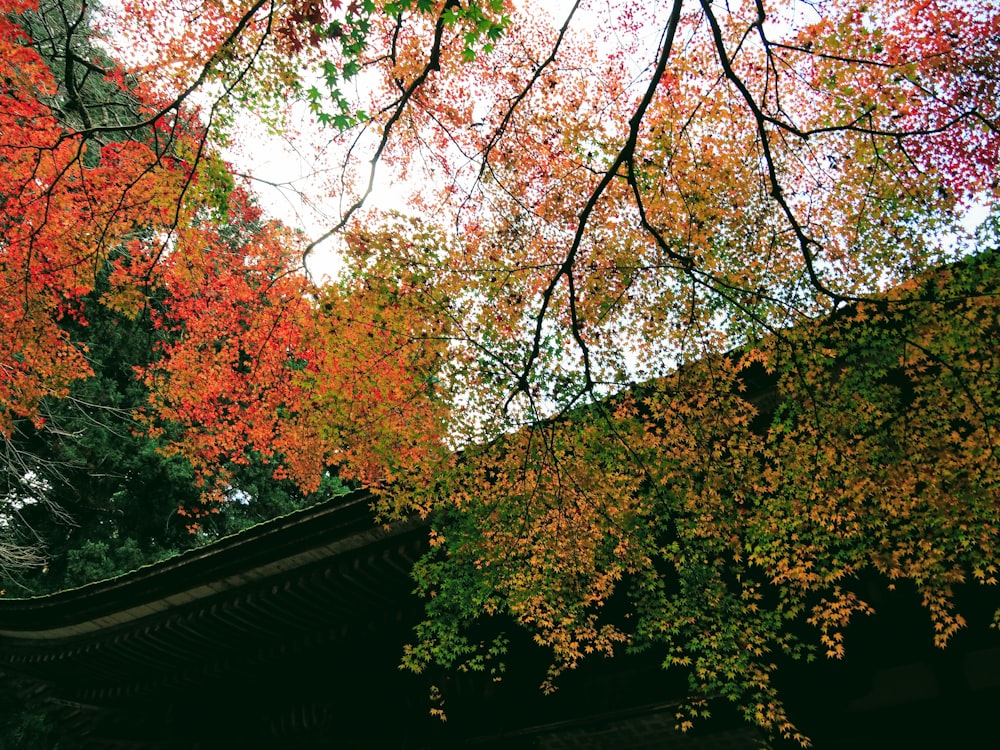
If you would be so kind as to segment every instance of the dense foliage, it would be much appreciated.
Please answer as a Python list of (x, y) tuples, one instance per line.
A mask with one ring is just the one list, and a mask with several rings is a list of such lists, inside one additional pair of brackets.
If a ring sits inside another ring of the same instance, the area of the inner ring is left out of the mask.
[[(121, 73), (100, 45), (87, 4), (54, 2), (5, 18), (14, 52), (4, 60), (23, 80), (8, 77), (6, 116), (16, 129), (7, 130), (5, 166), (16, 176), (5, 199), (4, 292), (13, 317), (5, 320), (10, 355), (5, 365), (3, 506), (4, 585), (9, 594), (40, 594), (119, 574), (309, 502), (297, 488), (273, 477), (274, 469), (251, 456), (228, 468), (226, 494), (195, 535), (186, 505), (198, 507), (204, 481), (186, 457), (165, 455), (167, 442), (144, 427), (151, 390), (136, 374), (150, 371), (185, 338), (164, 322), (177, 317), (182, 285), (142, 267), (142, 247), (166, 250), (156, 214), (140, 204), (127, 208), (138, 185), (106, 181), (124, 149), (154, 160), (128, 165), (152, 178), (160, 168), (169, 173), (181, 144), (160, 142), (150, 124), (142, 124), (146, 112), (136, 80)], [(268, 232), (256, 209), (224, 174), (213, 174), (215, 190), (190, 218), (191, 231), (208, 227), (235, 254)], [(91, 225), (104, 190), (107, 225)], [(129, 228), (125, 236), (114, 234), (109, 223), (121, 218)], [(61, 374), (46, 369), (66, 360), (78, 368)], [(47, 192), (41, 174), (59, 164)], [(30, 62), (40, 81), (24, 78)], [(332, 487), (337, 480), (324, 472), (319, 479)], [(61, 164), (53, 154), (66, 144)], [(25, 94), (32, 86), (37, 97), (32, 103)], [(177, 212), (167, 198), (162, 209)], [(32, 107), (20, 112), (13, 102)]]
[[(151, 346), (128, 361), (145, 396), (136, 418), (162, 466), (184, 466), (201, 497), (182, 507), (196, 532), (231, 498), (240, 468), (254, 464), (310, 493), (332, 470), (378, 491), (377, 512), (384, 521), (416, 513), (431, 518), (433, 548), (414, 573), (429, 615), (404, 658), (409, 667), (499, 668), (504, 640), (481, 643), (467, 635), (478, 621), (500, 615), (530, 629), (554, 657), (546, 685), (591, 655), (647, 648), (690, 675), (691, 698), (728, 697), (765, 731), (802, 740), (772, 685), (777, 654), (842, 656), (844, 627), (873, 609), (854, 583), (861, 575), (914, 588), (942, 645), (964, 622), (952, 595), (960, 582), (995, 585), (998, 526), (997, 193), (1000, 12), (991, 2), (860, 0), (571, 4), (564, 14), (502, 0), (377, 0), (202, 3), (134, 2), (100, 17), (111, 41), (129, 51), (128, 69), (66, 54), (58, 80), (37, 25), (16, 23), (29, 0), (7, 0), (0, 25), (0, 182), (4, 185), (0, 319), (0, 427), (9, 446), (21, 424), (45, 430), (46, 410), (99, 371), (74, 327), (115, 315), (149, 331)], [(214, 147), (240, 141), (239, 114), (259, 112), (269, 127), (291, 137), (290, 100), (312, 111), (330, 183), (318, 187), (339, 214), (313, 241), (264, 218)], [(380, 168), (415, 186), (411, 217), (382, 215), (367, 206)], [(336, 285), (317, 289), (298, 266), (320, 241), (339, 241), (345, 270)], [(88, 74), (113, 113), (127, 90), (136, 109), (125, 119), (83, 99)], [(988, 216), (977, 237), (966, 228), (972, 214)], [(86, 8), (57, 3), (69, 22)]]

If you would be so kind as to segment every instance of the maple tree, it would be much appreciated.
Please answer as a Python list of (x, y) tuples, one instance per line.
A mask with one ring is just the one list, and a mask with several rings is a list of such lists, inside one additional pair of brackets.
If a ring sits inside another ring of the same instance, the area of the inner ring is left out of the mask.
[[(161, 99), (113, 61), (94, 39), (93, 21), (86, 3), (50, 2), (41, 7), (19, 2), (2, 14), (4, 123), (0, 155), (5, 180), (1, 283), (4, 297), (0, 430), (4, 446), (2, 570), (19, 586), (48, 587), (70, 584), (66, 556), (100, 549), (103, 535), (118, 538), (122, 559), (144, 560), (181, 545), (168, 522), (150, 537), (130, 510), (129, 465), (150, 478), (165, 472), (164, 497), (202, 542), (239, 523), (236, 516), (266, 513), (285, 476), (293, 475), (302, 489), (286, 484), (284, 507), (339, 484), (328, 469), (335, 463), (343, 476), (385, 481), (369, 453), (380, 439), (383, 454), (401, 457), (376, 429), (358, 430), (365, 419), (388, 424), (394, 419), (434, 421), (433, 412), (407, 409), (404, 377), (415, 376), (422, 355), (386, 337), (386, 321), (399, 321), (413, 310), (406, 302), (389, 307), (349, 288), (316, 290), (301, 269), (301, 238), (266, 219), (206, 141), (197, 110), (185, 109), (183, 98)], [(105, 429), (136, 449), (128, 456), (106, 444)], [(271, 478), (262, 490), (249, 492), (261, 469)], [(91, 526), (93, 512), (117, 514), (115, 520)], [(107, 351), (112, 340), (129, 343), (114, 359)], [(42, 577), (17, 570), (40, 565), (49, 560)], [(148, 514), (164, 498), (148, 496)]]
[[(570, 4), (564, 16), (500, 0), (419, 0), (273, 3), (260, 0), (176, 8), (166, 3), (128, 3), (115, 22), (151, 105), (146, 143), (108, 144), (93, 166), (81, 158), (86, 126), (70, 138), (43, 100), (5, 82), (12, 144), (35, 144), (1, 162), (20, 192), (8, 243), (26, 295), (4, 314), (21, 352), (4, 356), (21, 385), (0, 393), (6, 411), (31, 418), (41, 388), (56, 394), (87, 366), (48, 326), (89, 283), (78, 260), (46, 270), (49, 257), (87, 259), (96, 246), (74, 247), (52, 219), (84, 189), (94, 200), (65, 214), (131, 249), (106, 304), (133, 310), (156, 284), (171, 291), (156, 320), (174, 335), (146, 370), (152, 430), (175, 428), (169, 450), (192, 460), (206, 488), (205, 513), (228, 482), (217, 466), (256, 453), (308, 490), (328, 466), (379, 491), (377, 509), (385, 520), (420, 512), (432, 519), (432, 550), (414, 571), (429, 613), (405, 659), (409, 667), (495, 668), (504, 646), (469, 638), (470, 625), (503, 614), (533, 630), (554, 657), (546, 685), (590, 655), (647, 648), (690, 675), (691, 696), (731, 698), (765, 731), (803, 740), (773, 687), (775, 654), (842, 656), (844, 627), (872, 607), (851, 583), (867, 572), (916, 588), (942, 646), (964, 622), (952, 603), (959, 582), (995, 583), (997, 523), (997, 238), (987, 230), (972, 238), (962, 222), (977, 204), (996, 222), (1000, 16), (994, 4), (961, 0), (787, 2)], [(207, 137), (239, 139), (233, 123), (247, 107), (281, 130), (295, 98), (328, 127), (322, 148), (339, 159), (328, 190), (341, 213), (312, 243), (270, 223), (247, 244), (220, 232), (199, 202), (238, 217), (252, 211), (204, 145)], [(319, 291), (288, 267), (335, 234), (342, 239), (347, 270), (340, 284)], [(421, 183), (410, 204), (423, 221), (381, 216), (367, 207), (379, 168)], [(9, 82), (28, 73), (48, 97), (52, 85), (13, 32), (4, 32)], [(199, 119), (182, 108), (199, 90), (212, 100)], [(133, 240), (136, 225), (156, 229)]]
[[(86, 325), (63, 319), (60, 323), (76, 346), (84, 347), (92, 375), (72, 382), (65, 397), (43, 399), (39, 406), (45, 423), (38, 428), (31, 420), (18, 420), (5, 445), (8, 464), (0, 477), (1, 512), (5, 531), (23, 541), (34, 540), (39, 546), (38, 565), (28, 569), (10, 567), (0, 575), (0, 586), (10, 597), (59, 591), (127, 572), (343, 491), (335, 477), (324, 476), (319, 492), (305, 493), (288, 482), (273, 479), (274, 468), (253, 455), (244, 457), (239, 464), (223, 462), (229, 479), (224, 498), (215, 506), (216, 512), (197, 520), (203, 527), (197, 535), (186, 530), (192, 522), (187, 506), (196, 506), (204, 488), (198, 488), (196, 470), (184, 456), (164, 455), (163, 449), (176, 427), (166, 427), (167, 437), (150, 437), (140, 421), (151, 395), (135, 370), (158, 359), (155, 343), (170, 341), (170, 334), (155, 326), (156, 314), (152, 308), (131, 317), (98, 304), (108, 288), (107, 275), (113, 262), (109, 259), (106, 272), (98, 274), (96, 287), (84, 301), (87, 312)], [(160, 301), (153, 298), (150, 307), (155, 309)]]
[[(298, 83), (320, 118), (332, 122), (358, 174), (337, 186), (345, 210), (332, 230), (350, 229), (372, 185), (376, 161), (427, 178), (413, 206), (455, 228), (452, 240), (420, 258), (398, 259), (399, 243), (372, 244), (354, 267), (390, 262), (434, 280), (426, 292), (450, 338), (444, 381), (460, 410), (450, 413), (449, 436), (464, 451), (385, 493), (383, 513), (417, 511), (433, 518), (433, 551), (415, 570), (429, 613), (404, 661), (411, 667), (499, 668), (504, 645), (471, 638), (474, 623), (501, 613), (532, 629), (554, 657), (547, 685), (588, 655), (651, 647), (690, 674), (692, 695), (733, 699), (761, 728), (804, 741), (772, 688), (776, 654), (811, 655), (801, 626), (812, 627), (821, 654), (843, 656), (843, 627), (872, 608), (850, 582), (873, 570), (891, 587), (908, 580), (928, 610), (940, 646), (965, 622), (951, 602), (960, 581), (996, 582), (996, 237), (970, 238), (961, 223), (973, 202), (996, 211), (998, 13), (989, 3), (750, 3), (727, 7), (679, 0), (662, 6), (627, 4), (599, 12), (574, 3), (561, 26), (539, 12), (500, 3), (354, 3), (342, 11), (298, 3), (280, 45), (323, 67), (328, 91)], [(364, 105), (353, 105), (345, 92), (356, 77), (372, 92)], [(632, 610), (624, 622), (605, 612), (623, 598)]]

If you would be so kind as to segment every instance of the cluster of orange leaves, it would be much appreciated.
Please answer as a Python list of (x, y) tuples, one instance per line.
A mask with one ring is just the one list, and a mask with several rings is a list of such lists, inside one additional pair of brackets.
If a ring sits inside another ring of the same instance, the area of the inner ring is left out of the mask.
[[(666, 665), (689, 670), (693, 696), (729, 698), (744, 707), (748, 720), (774, 733), (803, 741), (771, 681), (781, 656), (800, 655), (813, 639), (829, 658), (845, 657), (845, 630), (855, 617), (876, 614), (865, 585), (875, 574), (892, 587), (905, 581), (916, 590), (934, 625), (934, 642), (941, 647), (967, 622), (955, 606), (955, 590), (969, 578), (992, 584), (1000, 525), (995, 346), (990, 343), (998, 327), (1000, 268), (994, 251), (966, 265), (931, 273), (887, 299), (787, 332), (738, 355), (711, 355), (611, 400), (470, 449), (441, 481), (439, 504), (448, 508), (438, 526), (430, 558), (416, 573), (439, 629), (425, 628), (406, 658), (415, 669), (435, 662), (461, 664), (478, 652), (455, 638), (464, 624), (503, 612), (533, 630), (554, 657), (546, 685), (588, 656), (655, 646), (666, 654)], [(686, 728), (694, 718), (683, 712), (678, 725)]]

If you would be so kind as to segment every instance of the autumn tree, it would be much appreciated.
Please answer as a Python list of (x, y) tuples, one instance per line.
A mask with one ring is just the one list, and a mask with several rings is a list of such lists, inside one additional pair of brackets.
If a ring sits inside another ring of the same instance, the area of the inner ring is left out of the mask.
[[(71, 344), (66, 324), (75, 319), (82, 323), (80, 298), (88, 293), (87, 274), (101, 264), (98, 238), (89, 249), (70, 247), (73, 239), (100, 235), (100, 226), (89, 223), (88, 210), (96, 207), (72, 167), (92, 167), (101, 145), (88, 137), (74, 144), (63, 130), (59, 119), (93, 125), (89, 110), (113, 117), (117, 109), (126, 106), (134, 121), (139, 108), (126, 91), (107, 81), (104, 72), (95, 72), (106, 60), (87, 37), (87, 7), (50, 3), (42, 9), (22, 5), (9, 9), (18, 13), (2, 17), (3, 55), (3, 164), (4, 174), (3, 261), (4, 316), (3, 395), (0, 406), (3, 421), (5, 534), (14, 535), (25, 527), (12, 519), (27, 503), (42, 506), (49, 515), (64, 516), (61, 508), (47, 495), (52, 473), (63, 469), (60, 461), (32, 451), (27, 444), (58, 435), (63, 427), (47, 419), (45, 402), (48, 396), (66, 396), (68, 383), (90, 372), (83, 349)], [(33, 558), (9, 554), (5, 571), (40, 563), (43, 558), (30, 546), (18, 546), (38, 535), (5, 540), (4, 551), (31, 550)], [(56, 84), (50, 65), (66, 73), (63, 85)]]
[[(383, 285), (419, 274), (421, 309), (436, 316), (449, 344), (440, 384), (454, 404), (447, 436), (463, 452), (386, 489), (382, 513), (422, 512), (434, 518), (433, 551), (416, 571), (430, 615), (406, 659), (417, 670), (433, 663), (484, 669), (491, 654), (466, 634), (481, 617), (504, 613), (534, 631), (553, 652), (552, 679), (590, 655), (650, 647), (690, 675), (692, 696), (725, 696), (743, 707), (749, 720), (776, 734), (798, 736), (771, 684), (775, 654), (842, 653), (842, 628), (872, 608), (850, 582), (873, 570), (889, 585), (914, 584), (942, 643), (964, 622), (951, 606), (954, 587), (963, 579), (994, 583), (996, 521), (995, 239), (971, 239), (963, 223), (974, 204), (994, 212), (996, 191), (998, 14), (990, 3), (749, 3), (725, 6), (679, 0), (664, 5), (570, 6), (565, 17), (497, 2), (297, 3), (240, 7), (243, 34), (216, 9), (179, 36), (143, 20), (142, 37), (173, 50), (199, 40), (212, 55), (225, 49), (227, 67), (266, 57), (242, 100), (285, 92), (303, 98), (345, 153), (334, 189), (343, 211), (330, 232), (348, 232), (353, 273)], [(412, 205), (453, 233), (415, 254), (392, 221), (381, 235), (357, 227), (379, 165), (423, 182)], [(185, 86), (199, 70), (190, 57), (161, 86)], [(629, 601), (633, 615), (624, 622), (606, 619), (606, 604)], [(319, 81), (299, 72), (305, 64), (318, 65)]]
[[(86, 525), (93, 512), (125, 513), (137, 485), (167, 472), (168, 519), (185, 518), (188, 531), (208, 538), (234, 528), (238, 516), (266, 517), (338, 483), (335, 474), (382, 483), (389, 477), (371, 452), (378, 441), (382, 456), (399, 453), (384, 437), (392, 419), (410, 420), (415, 447), (439, 445), (437, 412), (411, 400), (427, 383), (416, 371), (437, 361), (433, 346), (414, 351), (383, 319), (406, 330), (434, 325), (406, 320), (415, 312), (405, 288), (394, 305), (347, 281), (341, 289), (316, 290), (302, 269), (302, 238), (264, 216), (205, 138), (212, 118), (186, 102), (195, 84), (171, 97), (161, 95), (111, 57), (96, 31), (97, 17), (86, 2), (11, 3), (0, 18), (4, 68), (0, 157), (5, 176), (1, 282), (4, 290), (4, 380), (0, 386), (0, 423), (5, 457), (3, 526), (10, 569), (41, 564), (39, 551), (18, 545), (12, 535), (51, 541), (50, 521)], [(139, 529), (137, 520), (106, 519), (99, 536), (138, 540), (133, 562), (181, 545), (161, 516), (162, 535)], [(64, 554), (80, 545), (57, 543), (60, 572), (49, 575), (48, 587), (71, 583)], [(73, 535), (78, 543), (105, 545), (90, 529)], [(102, 564), (90, 571), (121, 572), (121, 564)], [(359, 429), (368, 415), (384, 426)], [(200, 77), (207, 80), (213, 63), (208, 60)], [(415, 385), (403, 387), (403, 369)], [(300, 488), (280, 483), (293, 476)]]
[(229, 482), (213, 513), (201, 517), (201, 531), (194, 535), (187, 530), (204, 490), (189, 459), (164, 451), (177, 427), (170, 427), (158, 438), (148, 435), (141, 416), (147, 411), (150, 391), (136, 375), (136, 368), (148, 367), (158, 359), (158, 349), (169, 341), (169, 335), (153, 324), (163, 300), (150, 299), (150, 308), (132, 318), (97, 303), (108, 289), (107, 273), (99, 274), (95, 289), (87, 299), (87, 324), (63, 320), (73, 343), (85, 348), (92, 375), (72, 382), (65, 397), (44, 399), (39, 406), (44, 423), (39, 427), (29, 420), (16, 420), (5, 445), (9, 455), (19, 458), (0, 478), (4, 527), (21, 539), (36, 542), (45, 565), (26, 570), (10, 570), (0, 577), (0, 587), (9, 595), (36, 595), (71, 588), (129, 571), (343, 491), (336, 476), (324, 475), (319, 492), (304, 493), (290, 482), (274, 479), (274, 467), (250, 454), (238, 464), (224, 463)]
[[(943, 645), (964, 622), (952, 603), (959, 582), (995, 583), (997, 510), (996, 236), (968, 232), (970, 211), (984, 209), (996, 225), (1000, 16), (994, 3), (961, 0), (788, 2), (571, 4), (562, 15), (501, 0), (421, 0), (269, 3), (260, 0), (179, 8), (167, 3), (128, 4), (114, 27), (155, 106), (146, 125), (200, 155), (208, 137), (239, 138), (231, 125), (248, 106), (280, 130), (289, 99), (309, 107), (320, 126), (337, 220), (309, 243), (273, 225), (262, 236), (252, 273), (229, 277), (249, 255), (233, 251), (195, 211), (157, 215), (197, 194), (209, 203), (205, 161), (150, 148), (156, 170), (130, 173), (127, 193), (139, 197), (102, 216), (112, 237), (127, 238), (130, 207), (141, 205), (169, 242), (135, 255), (174, 292), (158, 323), (181, 335), (146, 372), (152, 429), (178, 428), (170, 449), (193, 460), (210, 494), (226, 485), (210, 475), (218, 464), (256, 450), (306, 488), (327, 463), (376, 489), (383, 519), (418, 513), (431, 518), (433, 549), (415, 571), (429, 614), (406, 658), (407, 665), (487, 668), (503, 643), (482, 646), (467, 633), (480, 618), (501, 614), (532, 630), (554, 657), (546, 685), (590, 655), (646, 648), (689, 675), (692, 698), (727, 697), (769, 733), (802, 739), (773, 687), (775, 655), (842, 654), (842, 629), (872, 608), (853, 584), (862, 574), (915, 588)], [(62, 169), (80, 153), (41, 115), (11, 120), (19, 142), (46, 143), (43, 159), (18, 166), (24, 197), (41, 188), (52, 207), (70, 199), (71, 176), (104, 173)], [(318, 292), (269, 261), (337, 237), (348, 267), (340, 285)], [(367, 206), (380, 168), (420, 186), (410, 203), (420, 221), (379, 216)], [(59, 389), (81, 364), (46, 359), (61, 343), (57, 337), (17, 372), (27, 385)], [(174, 107), (199, 90), (211, 101), (199, 121)], [(212, 291), (226, 285), (258, 315), (235, 309)], [(31, 414), (31, 399), (1, 394), (8, 408)], [(18, 268), (30, 269), (39, 256), (23, 250)], [(129, 287), (110, 304), (136, 304)], [(3, 106), (42, 106), (27, 95)], [(53, 225), (37, 215), (21, 227)]]
[[(130, 367), (149, 359), (135, 345), (150, 347), (140, 314), (116, 312), (99, 304), (103, 295), (122, 291), (109, 285), (110, 270), (125, 259), (113, 236), (103, 235), (92, 211), (102, 211), (109, 231), (118, 208), (132, 236), (150, 238), (156, 229), (140, 225), (141, 210), (129, 210), (128, 181), (112, 187), (106, 171), (130, 144), (153, 137), (140, 98), (96, 41), (87, 4), (50, 2), (38, 7), (18, 6), (18, 13), (4, 17), (5, 50), (4, 163), (5, 168), (3, 277), (6, 302), (3, 455), (4, 589), (37, 592), (73, 583), (65, 558), (71, 550), (117, 537), (125, 502), (111, 502), (130, 470), (128, 458), (152, 457), (154, 449), (134, 440), (132, 411), (144, 404)], [(128, 563), (119, 560), (104, 573), (121, 572)], [(131, 534), (125, 531), (118, 543), (127, 549)], [(152, 480), (155, 459), (143, 467)], [(99, 208), (105, 188), (111, 205)], [(133, 550), (133, 563), (141, 562), (144, 555)], [(138, 158), (128, 169), (144, 169)], [(106, 515), (94, 524), (93, 513)], [(39, 581), (40, 563), (47, 563)]]

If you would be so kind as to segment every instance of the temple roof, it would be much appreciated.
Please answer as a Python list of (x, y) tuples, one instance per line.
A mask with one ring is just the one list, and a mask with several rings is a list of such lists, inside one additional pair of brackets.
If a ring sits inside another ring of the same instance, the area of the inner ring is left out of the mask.
[(86, 635), (229, 593), (292, 570), (378, 544), (421, 526), (417, 522), (381, 527), (372, 524), (369, 493), (357, 492), (261, 524), (202, 547), (141, 568), (124, 575), (41, 597), (0, 599), (0, 636), (28, 642)]
[[(86, 748), (189, 750), (226, 747), (273, 749), (330, 747), (363, 748), (638, 748), (715, 749), (752, 747), (757, 735), (722, 705), (697, 733), (681, 736), (672, 727), (685, 690), (683, 675), (663, 671), (654, 652), (594, 661), (567, 675), (555, 696), (543, 696), (538, 689), (546, 659), (526, 635), (512, 644), (509, 676), (499, 685), (479, 675), (432, 675), (449, 697), (447, 724), (428, 716), (427, 679), (399, 670), (401, 653), (423, 611), (408, 572), (427, 546), (427, 526), (418, 520), (386, 527), (373, 524), (368, 493), (357, 492), (258, 526), (205, 547), (109, 580), (39, 598), (0, 600), (0, 678)], [(896, 743), (948, 742), (994, 730), (993, 709), (1000, 697), (1000, 644), (994, 632), (960, 633), (946, 653), (932, 649), (927, 620), (912, 598), (897, 594), (872, 595), (880, 617), (858, 623), (845, 660), (780, 670), (792, 712), (821, 747), (879, 748)]]
[(357, 636), (358, 631), (376, 631), (415, 615), (419, 603), (410, 596), (409, 568), (423, 548), (426, 531), (416, 522), (384, 527), (372, 525), (368, 494), (356, 493), (258, 526), (215, 543), (113, 579), (39, 598), (0, 600), (0, 670), (38, 705), (56, 709), (58, 720), (76, 736), (94, 736), (94, 746), (145, 746), (131, 719), (143, 714), (143, 722), (162, 723), (165, 733), (174, 720), (145, 716), (153, 705), (175, 712), (190, 704), (193, 711), (208, 687), (231, 692), (229, 684), (257, 684), (269, 674), (274, 677), (295, 659)]

